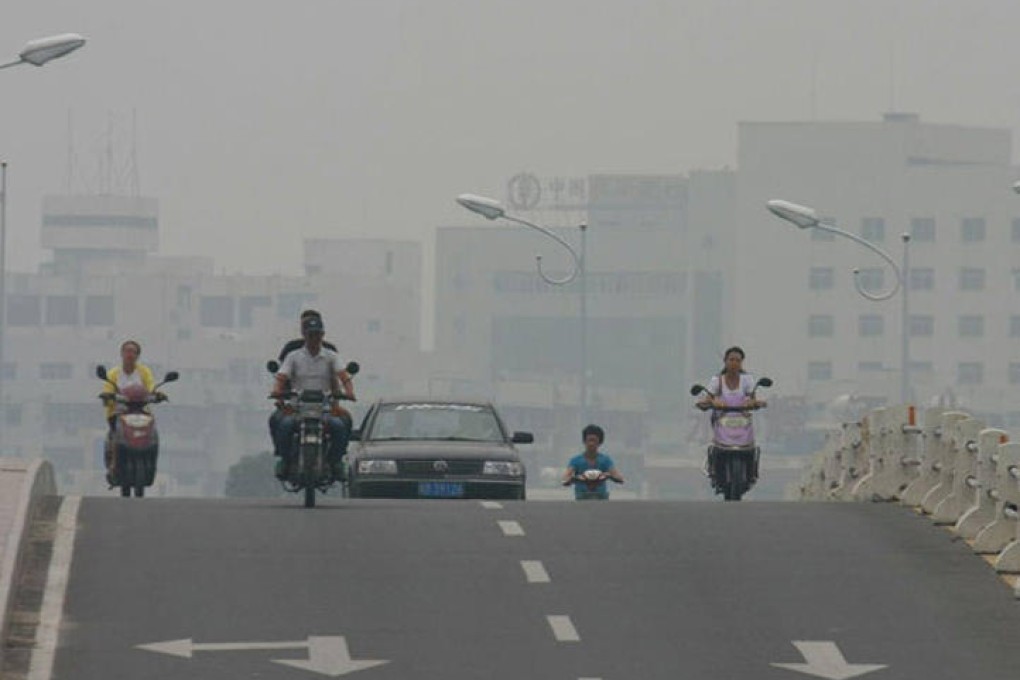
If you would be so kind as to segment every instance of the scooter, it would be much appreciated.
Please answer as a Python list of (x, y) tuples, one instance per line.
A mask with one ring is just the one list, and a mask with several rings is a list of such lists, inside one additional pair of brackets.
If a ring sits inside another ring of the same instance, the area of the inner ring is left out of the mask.
[(107, 478), (112, 488), (119, 486), (123, 497), (130, 497), (133, 489), (135, 498), (144, 496), (144, 488), (153, 484), (156, 472), (159, 440), (154, 417), (147, 409), (148, 405), (167, 400), (157, 388), (180, 377), (176, 371), (169, 371), (162, 381), (150, 392), (140, 385), (132, 384), (121, 390), (108, 376), (105, 366), (100, 365), (95, 369), (98, 378), (113, 386), (114, 393), (104, 392), (98, 396), (105, 401), (111, 400), (117, 405), (115, 430), (109, 435), (106, 444), (111, 465)]
[[(702, 401), (695, 405), (702, 410), (712, 410), (713, 441), (708, 448), (708, 471), (715, 494), (723, 494), (725, 501), (739, 501), (754, 485), (758, 478), (760, 448), (755, 444), (751, 411), (760, 408), (733, 404), (720, 409)], [(754, 399), (758, 387), (770, 387), (774, 384), (770, 378), (762, 377), (756, 383), (749, 398)], [(704, 385), (696, 384), (689, 389), (692, 396), (697, 396), (703, 393), (714, 396)]]
[[(296, 453), (292, 461), (280, 460), (280, 479), (285, 491), (304, 494), (304, 507), (314, 507), (316, 500), (316, 492), (325, 493), (334, 485), (339, 483), (341, 497), (347, 497), (347, 475), (333, 469), (327, 456), (330, 444), (328, 428), (324, 427), (324, 416), (339, 410), (338, 401), (351, 399), (344, 394), (330, 394), (321, 390), (303, 390), (299, 392), (290, 391), (278, 396), (269, 395), (271, 399), (278, 399), (284, 412), (297, 416), (298, 425), (295, 429), (293, 449)], [(357, 362), (349, 362), (345, 367), (346, 372), (353, 376), (361, 369)], [(277, 361), (269, 361), (266, 368), (274, 374), (280, 369)], [(338, 417), (345, 418), (350, 422), (350, 415), (342, 413)]]
[(582, 484), (586, 488), (576, 495), (576, 500), (606, 500), (607, 496), (601, 491), (601, 485), (608, 480), (617, 483), (622, 483), (603, 471), (598, 469), (592, 468), (576, 474), (570, 479), (563, 482), (563, 486), (570, 486), (576, 484)]

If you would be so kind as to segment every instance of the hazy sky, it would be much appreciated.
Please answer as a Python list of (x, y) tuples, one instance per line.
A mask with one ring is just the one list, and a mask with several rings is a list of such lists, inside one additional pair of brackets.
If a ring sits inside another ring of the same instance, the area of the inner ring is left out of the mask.
[(681, 172), (734, 165), (738, 120), (875, 119), (890, 108), (919, 112), (925, 121), (1020, 129), (1020, 4), (1014, 0), (290, 0), (283, 2), (192, 0), (1, 0), (0, 55), (13, 57), (29, 38), (78, 31), (90, 40), (83, 50), (41, 68), (23, 66), (0, 71), (0, 157), (9, 161), (8, 261), (10, 269), (33, 269), (44, 253), (38, 246), (41, 196), (65, 188), (69, 109), (72, 113), (80, 179), (97, 184), (99, 150), (111, 116), (127, 141), (133, 110), (137, 116), (137, 151), (142, 193), (160, 199), (162, 251), (167, 254), (207, 254), (225, 271), (299, 273), (302, 238), (370, 236), (422, 239), (429, 249), (435, 226), (482, 222), (453, 204), (454, 195), (467, 191), (502, 197), (505, 180), (524, 169), (542, 175)]

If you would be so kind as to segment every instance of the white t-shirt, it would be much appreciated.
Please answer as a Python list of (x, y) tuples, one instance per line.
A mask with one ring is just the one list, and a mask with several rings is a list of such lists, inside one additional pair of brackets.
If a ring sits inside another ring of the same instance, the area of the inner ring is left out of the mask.
[[(754, 388), (756, 382), (753, 376), (747, 372), (740, 374), (740, 382), (736, 390), (731, 390), (726, 384), (721, 375), (715, 375), (711, 378), (707, 387), (713, 397), (724, 395), (741, 394), (745, 396), (750, 396)], [(722, 385), (722, 392), (720, 392), (720, 385)]]
[(312, 356), (305, 346), (289, 353), (279, 371), (280, 374), (286, 375), (289, 379), (293, 390), (299, 392), (303, 390), (320, 390), (328, 393), (332, 388), (333, 377), (338, 371), (339, 361), (337, 353), (322, 347), (317, 355)]

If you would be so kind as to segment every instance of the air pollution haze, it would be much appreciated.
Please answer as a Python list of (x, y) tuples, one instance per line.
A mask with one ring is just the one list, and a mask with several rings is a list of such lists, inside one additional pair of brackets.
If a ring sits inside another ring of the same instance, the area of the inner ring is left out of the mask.
[(507, 178), (520, 171), (566, 176), (599, 173), (676, 173), (734, 165), (738, 121), (872, 120), (886, 110), (918, 111), (926, 121), (1016, 129), (1020, 122), (1020, 88), (1014, 87), (1020, 5), (1002, 0), (977, 2), (788, 0), (640, 0), (593, 3), (582, 0), (300, 0), (292, 3), (104, 0), (89, 2), (8, 0), (0, 33), (0, 50), (12, 56), (30, 39), (73, 30), (89, 39), (83, 50), (38, 69), (24, 65), (0, 76), (0, 154), (10, 165), (8, 261), (11, 270), (33, 270), (44, 256), (38, 237), (41, 197), (66, 187), (69, 136), (76, 154), (78, 182), (92, 182), (111, 119), (126, 141), (133, 114), (141, 194), (159, 198), (161, 253), (214, 256), (218, 270), (251, 273), (300, 273), (303, 238), (367, 236), (421, 240), (429, 256), (435, 226), (478, 223), (453, 203), (453, 196), (466, 191), (503, 197)]

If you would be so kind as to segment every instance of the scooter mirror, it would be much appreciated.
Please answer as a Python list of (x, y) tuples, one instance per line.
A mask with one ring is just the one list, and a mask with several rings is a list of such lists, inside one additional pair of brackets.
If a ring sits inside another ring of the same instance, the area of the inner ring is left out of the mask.
[(103, 380), (107, 380), (107, 373), (106, 369), (104, 365), (96, 365), (96, 375), (99, 379)]
[(773, 379), (766, 377), (762, 377), (757, 381), (757, 385), (767, 388), (773, 386)]
[(175, 381), (179, 379), (179, 373), (175, 371), (171, 371), (166, 374), (163, 382), (171, 382)]
[(690, 389), (690, 393), (692, 396), (696, 396), (702, 392), (707, 390), (705, 387), (699, 384), (694, 384)]
[(346, 372), (352, 375), (357, 374), (360, 370), (360, 365), (356, 362), (352, 361), (347, 364), (345, 368)]
[(267, 371), (274, 374), (278, 371), (280, 366), (278, 362), (274, 360), (269, 360), (266, 365)]

